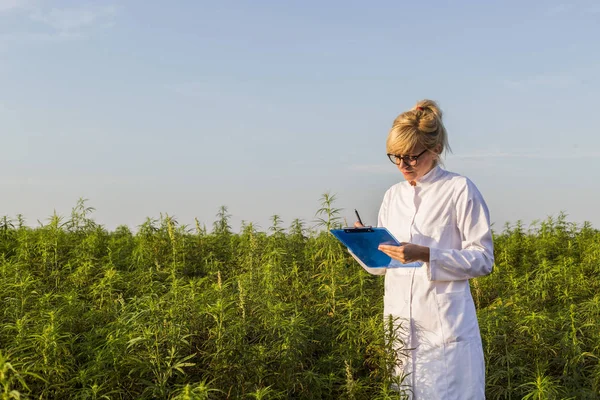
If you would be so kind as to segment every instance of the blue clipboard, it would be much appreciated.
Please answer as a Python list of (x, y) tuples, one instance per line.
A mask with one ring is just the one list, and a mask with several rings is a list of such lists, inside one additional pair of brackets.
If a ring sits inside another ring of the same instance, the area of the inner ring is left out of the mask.
[(423, 263), (417, 262), (405, 264), (393, 259), (378, 249), (380, 244), (401, 246), (401, 244), (386, 228), (380, 227), (375, 227), (349, 228), (333, 229), (329, 231), (341, 242), (358, 258), (368, 267), (373, 268), (393, 268), (420, 267)]

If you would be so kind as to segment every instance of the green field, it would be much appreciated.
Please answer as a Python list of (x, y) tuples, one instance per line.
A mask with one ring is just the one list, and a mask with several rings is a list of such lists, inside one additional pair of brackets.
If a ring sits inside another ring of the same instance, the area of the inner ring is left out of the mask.
[[(366, 274), (326, 230), (342, 223), (331, 196), (323, 195), (318, 224), (296, 220), (285, 225), (278, 216), (272, 216), (272, 225), (264, 230), (245, 223), (239, 233), (232, 232), (226, 207), (218, 211), (214, 225), (208, 229), (200, 224), (185, 225), (168, 215), (148, 220), (133, 231), (123, 225), (110, 232), (94, 221), (92, 210), (81, 200), (67, 217), (55, 215), (34, 229), (20, 216), (0, 218), (0, 398), (7, 399), (384, 399), (404, 397), (388, 389), (395, 379), (389, 372), (395, 358), (385, 349), (394, 337), (382, 315), (383, 279)], [(491, 275), (471, 281), (484, 344), (488, 399), (600, 399), (600, 232), (589, 225), (574, 225), (562, 213), (526, 228), (517, 222), (495, 232), (495, 269)]]

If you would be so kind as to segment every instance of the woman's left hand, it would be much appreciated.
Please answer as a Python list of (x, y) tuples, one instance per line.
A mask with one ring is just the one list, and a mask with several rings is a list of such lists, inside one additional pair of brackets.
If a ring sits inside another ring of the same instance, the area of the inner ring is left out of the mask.
[(399, 261), (404, 264), (421, 261), (424, 262), (429, 262), (429, 253), (430, 255), (429, 247), (422, 246), (409, 243), (402, 243), (402, 246), (384, 245), (379, 245), (378, 249), (394, 259)]

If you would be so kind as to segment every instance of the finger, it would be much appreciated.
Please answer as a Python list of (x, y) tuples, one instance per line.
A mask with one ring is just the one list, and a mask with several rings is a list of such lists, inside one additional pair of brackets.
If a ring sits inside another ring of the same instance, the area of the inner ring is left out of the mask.
[(394, 253), (384, 249), (380, 249), (380, 251), (381, 251), (385, 254), (392, 258), (396, 256), (395, 255)]
[(407, 262), (403, 256), (395, 253), (383, 252), (391, 258), (395, 260), (399, 261), (402, 263), (407, 263)]
[(365, 226), (361, 224), (361, 223), (357, 221), (354, 223), (354, 227), (358, 228), (363, 227)]
[(400, 247), (396, 246), (380, 245), (378, 248), (379, 250), (387, 252), (398, 252), (400, 249)]
[(403, 253), (398, 251), (392, 250), (380, 250), (390, 257), (396, 259), (400, 260), (404, 259), (404, 257)]
[(394, 254), (395, 253), (386, 249), (381, 249), (379, 250), (385, 253), (385, 254), (390, 255), (390, 256)]
[(382, 250), (383, 249), (390, 250), (388, 251), (396, 250), (400, 248), (400, 246), (390, 245), (383, 245), (383, 244), (378, 246), (378, 249)]

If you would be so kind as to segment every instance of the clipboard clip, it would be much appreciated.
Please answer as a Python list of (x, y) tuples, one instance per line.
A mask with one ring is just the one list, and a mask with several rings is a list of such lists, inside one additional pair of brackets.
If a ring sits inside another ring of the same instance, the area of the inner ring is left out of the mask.
[(364, 226), (362, 227), (344, 227), (343, 230), (346, 233), (358, 233), (369, 232), (373, 232), (373, 230), (372, 226)]

